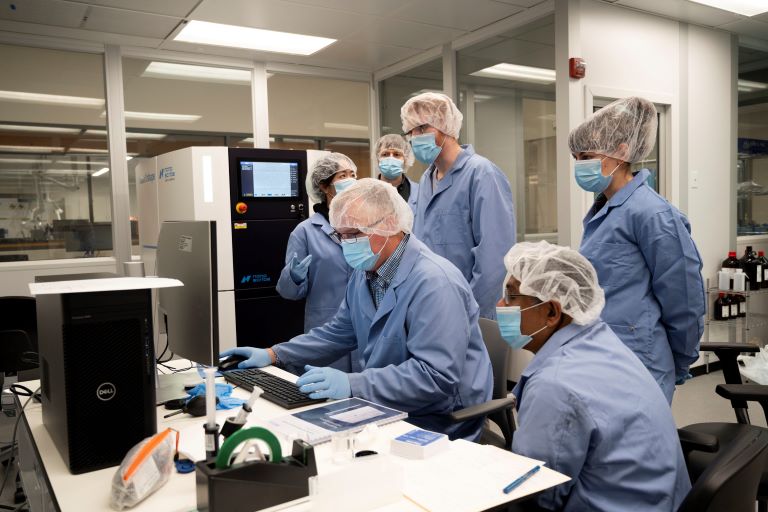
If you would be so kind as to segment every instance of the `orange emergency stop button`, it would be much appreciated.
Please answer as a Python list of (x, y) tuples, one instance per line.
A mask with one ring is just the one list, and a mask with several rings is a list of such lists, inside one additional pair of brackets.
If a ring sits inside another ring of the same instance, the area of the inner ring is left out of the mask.
[(246, 203), (240, 202), (238, 203), (237, 203), (235, 208), (236, 212), (240, 214), (244, 214), (247, 212), (248, 208)]

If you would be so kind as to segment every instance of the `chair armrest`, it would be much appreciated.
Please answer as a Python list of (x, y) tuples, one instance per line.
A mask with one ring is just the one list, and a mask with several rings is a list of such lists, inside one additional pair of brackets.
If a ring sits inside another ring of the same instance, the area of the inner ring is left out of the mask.
[(688, 453), (694, 450), (712, 453), (717, 452), (719, 448), (719, 441), (717, 437), (713, 435), (704, 433), (691, 431), (683, 429), (678, 429), (678, 433), (681, 445), (684, 453)]
[(736, 400), (755, 401), (760, 402), (768, 400), (768, 385), (752, 384), (720, 384), (716, 386), (716, 393), (722, 397), (731, 400)]
[(452, 412), (449, 416), (451, 423), (457, 423), (466, 421), (480, 417), (486, 416), (494, 412), (510, 409), (515, 406), (516, 402), (515, 396), (507, 396), (509, 397), (491, 400), (487, 402)]
[(700, 342), (700, 351), (732, 351), (737, 353), (748, 352), (755, 353), (760, 351), (759, 346), (753, 344), (743, 343), (729, 343), (707, 342)]

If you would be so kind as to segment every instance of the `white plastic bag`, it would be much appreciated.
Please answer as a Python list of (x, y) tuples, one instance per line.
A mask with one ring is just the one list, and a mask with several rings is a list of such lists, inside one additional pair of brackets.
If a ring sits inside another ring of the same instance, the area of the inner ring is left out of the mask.
[(763, 347), (753, 356), (747, 356), (741, 355), (736, 359), (740, 362), (739, 367), (741, 375), (750, 381), (757, 384), (768, 384), (768, 347)]
[(132, 448), (125, 457), (113, 478), (110, 497), (110, 506), (116, 510), (123, 510), (134, 506), (150, 495), (166, 483), (174, 467), (174, 459), (175, 445), (178, 433), (170, 429), (166, 429), (152, 437), (146, 438)]

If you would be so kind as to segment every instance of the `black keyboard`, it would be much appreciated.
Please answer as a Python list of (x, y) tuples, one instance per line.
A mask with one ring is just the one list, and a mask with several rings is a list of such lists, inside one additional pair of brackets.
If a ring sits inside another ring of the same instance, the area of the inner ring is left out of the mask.
[(324, 399), (310, 399), (307, 394), (302, 393), (295, 384), (276, 376), (258, 369), (252, 368), (227, 371), (222, 373), (226, 380), (249, 391), (253, 391), (255, 385), (264, 390), (262, 397), (286, 409), (292, 409), (325, 401)]

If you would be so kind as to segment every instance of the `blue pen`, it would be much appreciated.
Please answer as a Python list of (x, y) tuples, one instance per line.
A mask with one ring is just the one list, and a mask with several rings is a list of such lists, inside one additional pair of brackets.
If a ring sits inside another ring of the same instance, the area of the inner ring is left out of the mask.
[(518, 487), (534, 475), (540, 470), (540, 466), (537, 465), (523, 475), (512, 482), (503, 489), (504, 494), (508, 494)]

